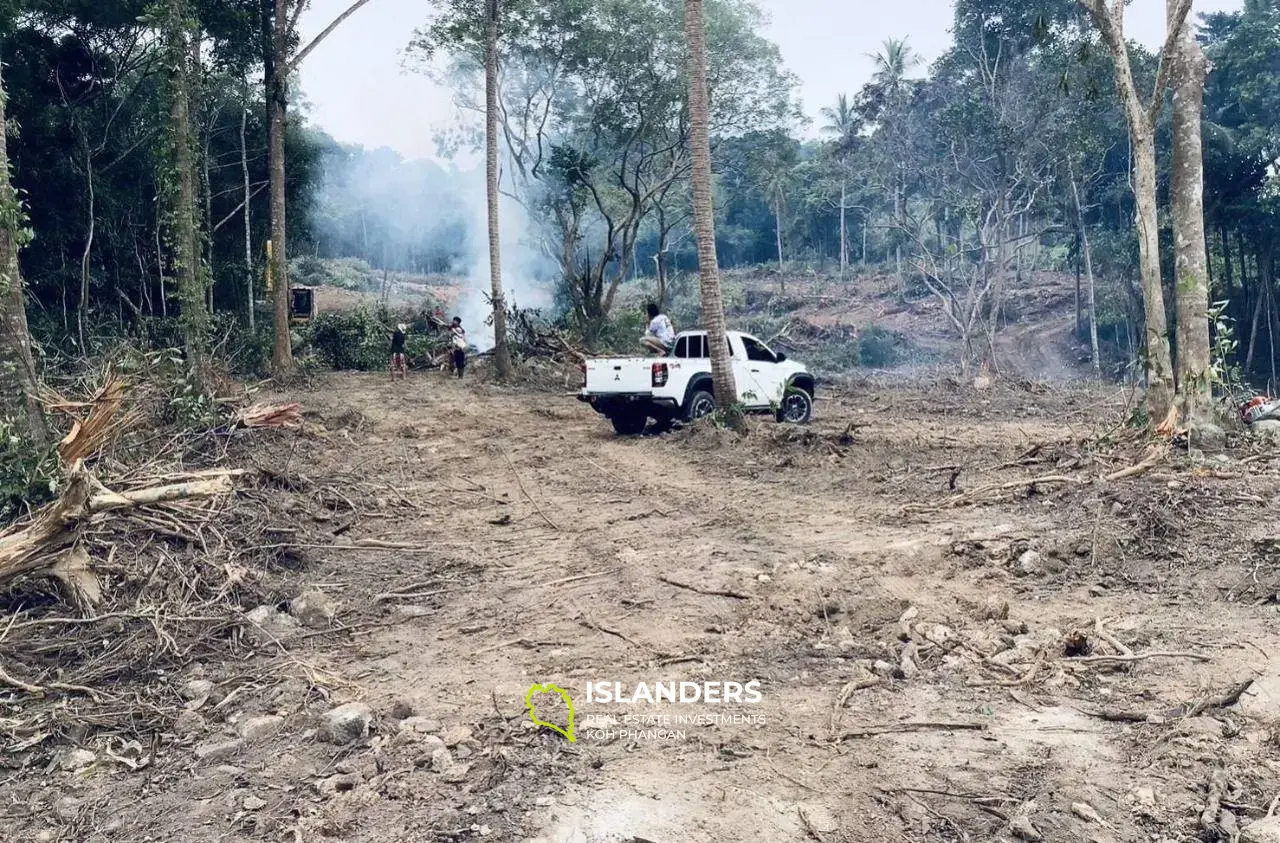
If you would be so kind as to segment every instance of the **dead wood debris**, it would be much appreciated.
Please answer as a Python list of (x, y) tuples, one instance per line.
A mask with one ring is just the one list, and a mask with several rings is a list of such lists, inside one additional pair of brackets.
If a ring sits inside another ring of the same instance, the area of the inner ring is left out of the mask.
[[(140, 739), (139, 722), (162, 722), (180, 711), (172, 682), (184, 665), (250, 646), (248, 609), (282, 602), (265, 573), (289, 554), (273, 539), (273, 497), (292, 493), (256, 472), (226, 466), (230, 444), (213, 432), (238, 427), (291, 427), (300, 416), (296, 405), (260, 406), (221, 418), (222, 427), (207, 431), (175, 427), (154, 383), (131, 384), (107, 369), (84, 401), (75, 401), (50, 391), (43, 397), (49, 410), (68, 417), (69, 430), (58, 450), (66, 465), (58, 499), (0, 532), (0, 704), (10, 704), (0, 722), (0, 752), (25, 753), (83, 729), (106, 729)], [(291, 517), (294, 538), (302, 539)]]

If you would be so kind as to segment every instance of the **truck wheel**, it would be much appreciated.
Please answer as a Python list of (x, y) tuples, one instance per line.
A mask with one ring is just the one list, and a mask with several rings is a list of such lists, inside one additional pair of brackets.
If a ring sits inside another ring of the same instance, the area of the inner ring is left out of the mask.
[(611, 416), (610, 420), (617, 434), (625, 436), (635, 436), (643, 433), (649, 420), (646, 415), (635, 413), (624, 413), (617, 415)]
[(686, 409), (686, 421), (694, 421), (714, 413), (716, 409), (716, 402), (713, 394), (699, 389), (691, 395)]
[(777, 421), (781, 423), (794, 424), (806, 424), (812, 420), (813, 412), (813, 398), (806, 390), (796, 387), (789, 387), (786, 392), (776, 415)]

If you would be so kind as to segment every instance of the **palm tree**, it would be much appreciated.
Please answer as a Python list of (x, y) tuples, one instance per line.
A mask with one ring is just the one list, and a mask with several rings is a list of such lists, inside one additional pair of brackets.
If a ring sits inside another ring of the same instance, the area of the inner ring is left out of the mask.
[[(688, 53), (689, 101), (693, 202), (700, 272), (703, 320), (709, 340), (713, 385), (717, 406), (727, 409), (737, 405), (737, 391), (727, 342), (721, 342), (727, 336), (723, 298), (719, 280), (712, 187), (711, 156), (709, 124), (709, 102), (703, 0), (685, 0), (685, 30)], [(738, 430), (745, 430), (745, 423), (740, 414), (730, 413)]]
[(502, 382), (511, 377), (511, 361), (508, 343), (505, 300), (502, 282), (499, 215), (499, 188), (500, 166), (499, 156), (498, 49), (499, 0), (487, 0), (485, 60), (486, 116), (486, 171), (491, 291), (495, 340), (494, 359), (497, 378)]
[(860, 127), (861, 121), (846, 94), (840, 93), (834, 106), (823, 108), (821, 114), (827, 122), (822, 129), (823, 133), (833, 136), (836, 148), (836, 155), (840, 178), (840, 279), (845, 277), (849, 261), (847, 235), (847, 163), (849, 150)]
[(880, 52), (869, 55), (877, 66), (872, 79), (884, 88), (886, 93), (895, 94), (900, 91), (908, 73), (919, 65), (922, 59), (909, 44), (909, 39), (905, 37), (901, 39), (888, 38), (884, 41)]
[(860, 122), (858, 116), (847, 95), (840, 93), (834, 106), (824, 107), (821, 111), (821, 115), (828, 122), (821, 128), (823, 133), (831, 136), (840, 144), (844, 144), (857, 133)]

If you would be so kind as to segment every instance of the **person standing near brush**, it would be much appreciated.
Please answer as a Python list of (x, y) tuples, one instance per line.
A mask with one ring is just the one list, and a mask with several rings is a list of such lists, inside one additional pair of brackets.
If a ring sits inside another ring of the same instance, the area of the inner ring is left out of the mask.
[(452, 349), (452, 361), (454, 370), (459, 380), (463, 377), (467, 359), (468, 339), (460, 317), (454, 317), (450, 329)]
[(396, 379), (397, 375), (402, 379), (407, 378), (407, 360), (405, 350), (408, 329), (405, 324), (401, 323), (396, 326), (391, 339), (391, 364), (390, 369), (392, 381)]

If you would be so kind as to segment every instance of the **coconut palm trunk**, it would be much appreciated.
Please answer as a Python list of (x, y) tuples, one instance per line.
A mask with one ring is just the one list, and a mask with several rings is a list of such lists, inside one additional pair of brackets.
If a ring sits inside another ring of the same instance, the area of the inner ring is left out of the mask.
[(727, 341), (723, 297), (719, 279), (712, 185), (708, 87), (703, 0), (686, 0), (685, 30), (688, 53), (690, 135), (694, 218), (700, 273), (703, 323), (708, 334), (714, 391), (717, 405), (726, 409), (737, 405), (737, 392)]
[(499, 90), (498, 66), (499, 0), (487, 0), (485, 64), (486, 112), (486, 174), (491, 293), (495, 342), (494, 354), (495, 374), (500, 381), (511, 378), (512, 368), (508, 341), (506, 305), (502, 281), (499, 212), (500, 193), (499, 122), (498, 100)]

